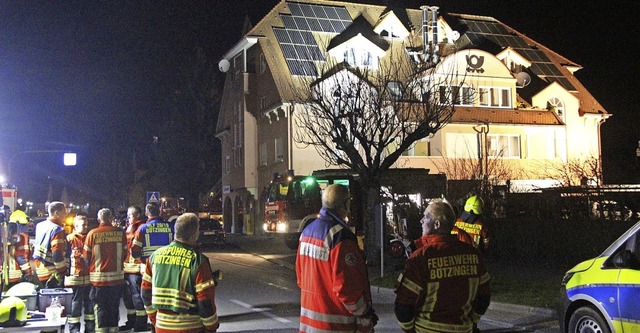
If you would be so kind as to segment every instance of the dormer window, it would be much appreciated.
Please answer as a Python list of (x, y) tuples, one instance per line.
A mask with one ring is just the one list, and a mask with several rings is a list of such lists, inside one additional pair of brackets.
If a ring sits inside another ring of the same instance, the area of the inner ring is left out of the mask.
[(378, 64), (378, 58), (376, 57), (370, 52), (364, 49), (347, 48), (344, 55), (344, 59), (346, 63), (353, 67), (370, 68), (377, 68)]
[(564, 104), (561, 99), (555, 97), (551, 97), (547, 102), (547, 110), (554, 112), (559, 116), (562, 121), (565, 121), (565, 109)]

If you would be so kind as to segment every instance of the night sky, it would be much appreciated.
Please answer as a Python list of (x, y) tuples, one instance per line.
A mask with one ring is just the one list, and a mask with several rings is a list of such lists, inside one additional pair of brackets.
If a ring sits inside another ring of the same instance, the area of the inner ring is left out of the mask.
[[(279, 1), (272, 0), (213, 0), (201, 1), (3, 1), (0, 6), (0, 173), (7, 174), (10, 167), (16, 184), (24, 194), (42, 190), (41, 184), (52, 178), (70, 180), (94, 166), (96, 147), (106, 143), (133, 149), (152, 140), (153, 130), (170, 106), (170, 95), (176, 86), (176, 72), (182, 61), (199, 46), (215, 63), (239, 39), (244, 15), (256, 22)], [(613, 116), (603, 126), (603, 150), (606, 181), (639, 181), (635, 152), (640, 136), (640, 122), (635, 118), (640, 100), (634, 88), (639, 87), (640, 67), (636, 62), (637, 28), (633, 15), (640, 7), (636, 1), (611, 1), (608, 6), (591, 2), (551, 1), (422, 1), (404, 0), (409, 7), (417, 8), (421, 5), (438, 5), (442, 11), (492, 16), (584, 67), (575, 75)], [(60, 153), (21, 153), (21, 151), (65, 150), (78, 152), (78, 166), (63, 169)], [(382, 5), (386, 1), (368, 1)]]

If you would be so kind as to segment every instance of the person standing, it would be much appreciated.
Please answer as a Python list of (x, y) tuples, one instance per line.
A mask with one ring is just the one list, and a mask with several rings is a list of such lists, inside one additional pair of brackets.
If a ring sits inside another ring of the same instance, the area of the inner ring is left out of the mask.
[[(31, 255), (29, 244), (29, 236), (23, 232), (19, 232), (19, 227), (17, 223), (13, 222), (9, 222), (7, 225), (7, 232), (8, 236), (7, 241), (8, 258), (7, 267), (7, 274), (8, 280), (7, 289), (24, 280), (28, 280), (33, 279), (31, 267), (29, 263), (29, 259)], [(0, 248), (0, 272), (2, 272), (2, 268), (5, 265), (1, 265), (5, 257), (1, 246)]]
[(349, 213), (350, 195), (347, 187), (337, 184), (332, 184), (325, 189), (322, 195), (322, 207), (318, 218), (304, 228), (300, 237), (296, 263), (297, 283), (301, 290), (300, 332), (373, 332), (373, 328), (378, 321), (373, 309), (366, 265), (363, 253), (358, 246), (356, 235), (352, 232), (345, 220)]
[(13, 222), (17, 223), (19, 228), (18, 231), (20, 233), (26, 233), (27, 231), (27, 227), (30, 220), (29, 216), (25, 213), (25, 209), (23, 204), (19, 203), (16, 208), (15, 211), (13, 211), (9, 217), (9, 222)]
[(215, 302), (215, 283), (208, 258), (195, 248), (199, 233), (199, 219), (194, 213), (186, 213), (179, 216), (175, 224), (175, 240), (168, 245), (157, 249), (148, 259), (141, 287), (141, 292), (147, 313), (157, 333), (186, 333), (215, 332), (219, 326), (219, 322)]
[(144, 265), (147, 259), (156, 249), (169, 244), (173, 241), (174, 227), (174, 223), (164, 221), (160, 216), (160, 210), (159, 206), (153, 203), (148, 203), (145, 208), (145, 213), (148, 218), (145, 224), (139, 227), (135, 234), (132, 245), (131, 252), (133, 258), (142, 260), (141, 268), (144, 270)]
[(136, 332), (146, 331), (149, 330), (147, 326), (147, 316), (140, 292), (140, 288), (142, 280), (141, 264), (143, 260), (134, 258), (131, 254), (131, 250), (133, 246), (133, 241), (138, 228), (143, 225), (141, 208), (137, 206), (130, 206), (127, 210), (127, 214), (128, 224), (125, 232), (126, 234), (128, 250), (124, 265), (125, 282), (126, 284), (123, 294), (123, 301), (127, 311), (127, 321), (125, 325), (120, 327), (118, 331), (128, 331), (132, 329)]
[(77, 215), (74, 219), (74, 231), (66, 237), (68, 245), (68, 251), (70, 254), (70, 269), (69, 273), (65, 278), (65, 286), (72, 288), (73, 294), (71, 308), (68, 317), (69, 333), (79, 333), (81, 330), (81, 318), (84, 313), (85, 328), (84, 332), (89, 333), (95, 332), (95, 318), (93, 310), (93, 303), (89, 298), (89, 294), (91, 285), (89, 279), (89, 270), (84, 260), (83, 255), (85, 239), (88, 232), (88, 220), (86, 216), (82, 215)]
[(124, 282), (123, 264), (126, 257), (127, 245), (125, 233), (122, 229), (112, 225), (112, 211), (104, 207), (97, 214), (99, 226), (87, 234), (83, 252), (83, 256), (89, 268), (89, 276), (91, 285), (90, 298), (95, 304), (94, 309), (96, 320), (96, 332), (117, 332), (119, 319), (119, 304), (122, 293)]
[(467, 232), (472, 238), (474, 242), (474, 245), (479, 251), (484, 252), (489, 249), (489, 232), (483, 217), (484, 201), (478, 195), (472, 196), (466, 201), (463, 212), (457, 220), (455, 226)]
[(444, 202), (432, 202), (426, 207), (422, 221), (423, 233), (426, 237), (426, 245), (414, 252), (406, 263), (404, 271), (399, 280), (399, 285), (396, 290), (395, 314), (404, 332), (450, 332), (469, 333), (473, 331), (481, 315), (485, 313), (490, 303), (490, 278), (479, 252), (472, 245), (458, 241), (457, 236), (451, 233), (455, 219), (455, 215), (450, 205)]
[(66, 249), (66, 239), (64, 229), (64, 221), (67, 215), (67, 211), (63, 202), (56, 201), (49, 204), (48, 210), (49, 216), (46, 220), (41, 222), (36, 225), (35, 239), (34, 244), (33, 257), (35, 264), (35, 271), (38, 278), (45, 288), (57, 288), (62, 286), (64, 282), (64, 277), (67, 270), (67, 266), (65, 261)]

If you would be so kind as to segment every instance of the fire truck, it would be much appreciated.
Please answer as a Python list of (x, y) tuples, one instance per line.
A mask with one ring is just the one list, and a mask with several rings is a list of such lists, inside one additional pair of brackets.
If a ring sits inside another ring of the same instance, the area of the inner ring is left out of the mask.
[(2, 188), (2, 201), (3, 205), (5, 205), (9, 207), (9, 212), (13, 212), (15, 209), (17, 205), (17, 199), (18, 201), (17, 193), (17, 189), (15, 188)]
[(175, 198), (173, 197), (162, 197), (160, 200), (160, 215), (165, 221), (174, 216), (178, 216), (182, 214), (186, 211), (186, 206), (184, 198), (180, 197)]
[[(351, 196), (349, 220), (354, 221), (353, 230), (356, 235), (361, 235), (362, 228), (362, 209), (365, 205), (360, 202), (362, 198), (362, 186), (360, 178), (349, 170), (339, 169), (313, 171), (312, 176), (294, 175), (292, 171), (285, 175), (276, 174), (267, 189), (265, 204), (263, 228), (265, 232), (285, 235), (285, 242), (289, 248), (296, 248), (300, 233), (307, 224), (316, 218), (321, 207), (321, 193), (330, 184), (342, 184), (349, 188)], [(407, 169), (399, 168), (389, 170), (380, 180), (380, 185), (391, 188), (395, 194), (404, 194), (419, 193), (421, 198), (441, 198), (446, 192), (446, 176), (442, 174), (429, 174), (429, 169)]]
[(275, 175), (267, 190), (263, 228), (266, 233), (273, 233), (284, 234), (286, 245), (292, 248), (297, 247), (298, 238), (303, 228), (310, 222), (316, 218), (322, 206), (321, 199), (322, 191), (331, 184), (341, 184), (349, 187), (351, 194), (351, 214), (348, 218), (357, 221), (361, 221), (359, 208), (363, 205), (353, 201), (359, 201), (360, 187), (354, 176), (350, 174), (321, 175), (316, 172), (310, 176), (294, 175), (290, 172), (286, 175)]

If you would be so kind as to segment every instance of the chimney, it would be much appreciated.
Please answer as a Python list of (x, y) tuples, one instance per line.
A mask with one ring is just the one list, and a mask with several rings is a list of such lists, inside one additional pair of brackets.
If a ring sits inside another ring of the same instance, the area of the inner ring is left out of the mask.
[(423, 47), (423, 53), (424, 55), (428, 54), (429, 50), (428, 45), (429, 40), (428, 33), (428, 16), (429, 18), (428, 12), (429, 6), (424, 5), (419, 8), (422, 10), (422, 25)]
[(432, 17), (431, 22), (432, 28), (433, 42), (432, 42), (434, 46), (438, 44), (438, 29), (437, 25), (438, 11), (439, 7), (437, 6), (432, 6), (429, 8), (431, 11)]
[[(427, 6), (425, 5), (420, 7), (422, 11), (422, 25), (423, 47), (423, 51), (426, 60), (430, 60), (434, 61), (433, 56), (436, 50), (438, 42), (438, 33), (437, 22), (438, 12), (439, 6)], [(431, 43), (429, 40), (429, 31), (431, 31), (432, 37)], [(430, 18), (429, 12), (431, 12), (431, 16)], [(431, 24), (428, 22), (431, 21)]]

